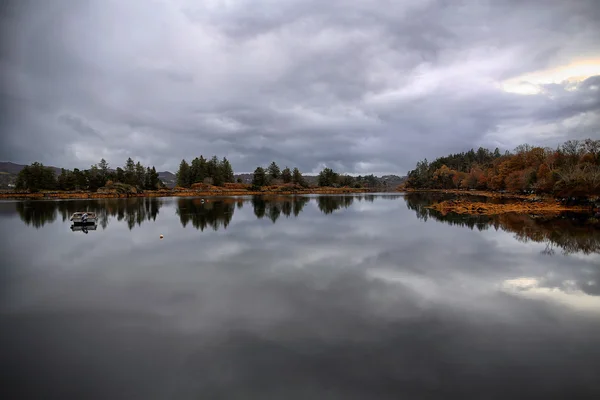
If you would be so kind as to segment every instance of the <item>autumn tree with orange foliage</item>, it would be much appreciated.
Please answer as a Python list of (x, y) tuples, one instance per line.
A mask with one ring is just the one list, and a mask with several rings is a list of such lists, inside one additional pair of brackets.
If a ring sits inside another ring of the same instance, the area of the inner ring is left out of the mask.
[(531, 146), (526, 144), (519, 146), (512, 152), (506, 152), (503, 156), (497, 148), (494, 152), (481, 148), (439, 158), (430, 163), (425, 160), (417, 164), (417, 168), (409, 172), (405, 187), (417, 189), (471, 189), (514, 192), (515, 193), (529, 192), (544, 193), (560, 196), (600, 195), (600, 140), (587, 139), (583, 141), (570, 140), (555, 149)]

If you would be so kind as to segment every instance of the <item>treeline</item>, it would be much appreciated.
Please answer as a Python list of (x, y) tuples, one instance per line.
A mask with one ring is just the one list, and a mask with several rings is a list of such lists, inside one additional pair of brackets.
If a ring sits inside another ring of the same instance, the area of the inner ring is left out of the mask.
[(512, 152), (507, 151), (502, 155), (497, 147), (494, 151), (482, 148), (438, 158), (430, 164), (426, 159), (417, 163), (416, 168), (409, 172), (405, 187), (417, 189), (471, 189), (515, 192), (544, 193), (562, 196), (580, 196), (600, 194), (600, 140), (587, 139), (582, 141), (570, 140), (554, 149), (524, 145), (519, 146)]
[[(281, 171), (278, 165), (273, 161), (268, 168), (257, 167), (254, 171), (252, 185), (256, 187), (281, 184), (287, 184), (291, 183), (307, 188), (309, 184), (296, 167), (292, 171), (287, 166)], [(329, 168), (325, 168), (318, 174), (317, 181), (317, 185), (321, 187), (350, 187), (359, 188), (376, 187), (379, 183), (377, 178), (373, 175), (353, 177), (348, 175), (342, 175)]]
[(114, 170), (110, 169), (108, 163), (103, 158), (98, 164), (92, 165), (89, 169), (81, 170), (76, 168), (72, 170), (61, 169), (61, 173), (57, 176), (53, 168), (47, 167), (40, 163), (36, 162), (24, 167), (18, 174), (15, 185), (18, 190), (28, 190), (34, 192), (41, 190), (81, 190), (96, 191), (110, 183), (120, 183), (133, 186), (140, 190), (153, 190), (163, 186), (155, 167), (144, 167), (138, 160), (137, 164), (133, 159), (128, 158), (123, 168), (118, 167)]
[(274, 160), (266, 169), (260, 166), (256, 168), (253, 174), (252, 185), (253, 187), (258, 188), (265, 186), (281, 184), (295, 184), (304, 187), (308, 187), (309, 185), (302, 175), (298, 168), (294, 167), (293, 172), (287, 165), (282, 171)]
[(366, 188), (373, 188), (379, 185), (378, 179), (373, 175), (360, 176), (355, 177), (348, 175), (342, 175), (335, 172), (329, 168), (325, 168), (318, 174), (318, 185), (325, 187), (343, 187)]
[(195, 183), (203, 183), (217, 186), (221, 186), (225, 183), (234, 183), (234, 175), (232, 166), (225, 156), (222, 160), (218, 160), (217, 156), (213, 156), (210, 160), (207, 160), (201, 155), (192, 160), (190, 165), (184, 158), (181, 162), (178, 171), (176, 172), (177, 182), (177, 186), (184, 187), (189, 187)]
[[(177, 180), (177, 186), (188, 188), (197, 183), (201, 183), (221, 186), (227, 183), (234, 183), (234, 172), (230, 163), (226, 158), (220, 160), (214, 155), (209, 161), (202, 156), (197, 157), (190, 163), (183, 159), (176, 174)], [(252, 187), (256, 189), (266, 186), (292, 184), (307, 188), (310, 184), (297, 167), (291, 169), (286, 165), (282, 170), (274, 160), (268, 167), (257, 167), (252, 174)], [(344, 187), (367, 188), (379, 186), (379, 180), (373, 175), (353, 177), (348, 175), (342, 175), (329, 168), (324, 168), (317, 177), (317, 185), (323, 187)], [(237, 183), (242, 183), (238, 177)]]

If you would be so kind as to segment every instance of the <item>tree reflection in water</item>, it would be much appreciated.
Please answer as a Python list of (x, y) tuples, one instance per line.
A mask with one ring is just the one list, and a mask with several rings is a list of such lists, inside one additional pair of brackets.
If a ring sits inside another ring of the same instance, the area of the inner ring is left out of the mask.
[(215, 200), (205, 201), (199, 198), (182, 198), (177, 200), (177, 207), (176, 212), (180, 219), (182, 226), (185, 227), (191, 222), (192, 226), (202, 231), (209, 227), (216, 231), (220, 228), (227, 228), (231, 221), (236, 207), (237, 199), (233, 198), (226, 198)]
[(35, 227), (37, 229), (43, 227), (46, 223), (50, 223), (55, 221), (57, 217), (57, 202), (41, 201), (25, 201), (16, 203), (16, 209), (21, 219), (26, 225)]
[[(492, 228), (513, 232), (516, 239), (525, 242), (533, 241), (547, 244), (544, 253), (551, 255), (556, 253), (556, 249), (561, 249), (562, 254), (568, 254), (580, 252), (584, 254), (600, 253), (600, 223), (590, 223), (587, 217), (573, 214), (563, 214), (553, 217), (516, 214), (504, 214), (496, 216), (472, 216), (449, 213), (445, 215), (425, 207), (438, 199), (429, 194), (412, 193), (404, 195), (407, 207), (415, 212), (418, 218), (424, 220), (433, 218), (437, 221), (483, 231)], [(146, 221), (155, 220), (163, 203), (160, 198), (132, 198), (130, 199), (107, 199), (94, 201), (82, 200), (58, 201), (24, 201), (15, 203), (16, 210), (23, 222), (38, 229), (60, 217), (63, 222), (68, 221), (72, 213), (83, 210), (96, 213), (98, 217), (98, 226), (105, 230), (112, 218), (125, 222), (130, 230)], [(183, 227), (190, 223), (196, 228), (202, 230), (210, 226), (214, 230), (227, 227), (231, 223), (235, 209), (240, 209), (249, 202), (252, 206), (255, 216), (260, 219), (267, 216), (274, 224), (283, 214), (286, 218), (292, 216), (297, 217), (312, 198), (304, 196), (253, 196), (250, 200), (238, 198), (226, 198), (209, 200), (203, 203), (201, 199), (191, 198), (181, 198), (177, 200), (177, 214)], [(397, 198), (397, 195), (378, 196), (372, 195), (360, 195), (356, 196), (319, 196), (314, 198), (318, 208), (323, 214), (331, 214), (338, 210), (350, 207), (356, 201), (365, 201), (372, 202), (376, 198)]]
[(296, 217), (300, 214), (304, 207), (310, 200), (309, 198), (301, 196), (253, 196), (251, 200), (255, 216), (260, 220), (266, 216), (274, 223), (277, 221), (282, 213), (286, 218), (291, 216), (292, 214)]
[(155, 220), (162, 205), (162, 200), (155, 198), (133, 198), (129, 199), (107, 199), (94, 201), (82, 200), (56, 201), (31, 201), (17, 202), (16, 207), (18, 214), (23, 222), (36, 228), (44, 227), (44, 224), (54, 222), (60, 213), (63, 222), (67, 221), (74, 212), (80, 211), (95, 212), (98, 218), (98, 225), (104, 229), (108, 226), (111, 217), (115, 218), (119, 221), (125, 221), (131, 230), (135, 225), (140, 226), (144, 221)]
[(466, 215), (451, 213), (444, 215), (439, 212), (426, 207), (439, 199), (425, 193), (411, 193), (404, 196), (407, 207), (415, 212), (418, 218), (425, 221), (429, 218), (452, 225), (456, 225), (472, 229), (476, 228), (480, 231), (489, 229), (491, 227), (514, 233), (514, 237), (521, 242), (531, 242), (545, 243), (546, 247), (542, 252), (549, 255), (555, 254), (555, 248), (560, 248), (563, 254), (581, 253), (585, 254), (600, 253), (600, 224), (586, 215), (567, 213), (551, 216), (535, 216), (522, 214), (510, 213), (492, 216)]

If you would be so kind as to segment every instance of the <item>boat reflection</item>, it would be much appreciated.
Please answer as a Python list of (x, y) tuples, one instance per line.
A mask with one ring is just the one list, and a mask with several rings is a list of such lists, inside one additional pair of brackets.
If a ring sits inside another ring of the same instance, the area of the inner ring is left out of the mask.
[(71, 225), (70, 229), (74, 232), (82, 232), (86, 234), (90, 231), (96, 231), (97, 229), (97, 224), (89, 224), (85, 225)]

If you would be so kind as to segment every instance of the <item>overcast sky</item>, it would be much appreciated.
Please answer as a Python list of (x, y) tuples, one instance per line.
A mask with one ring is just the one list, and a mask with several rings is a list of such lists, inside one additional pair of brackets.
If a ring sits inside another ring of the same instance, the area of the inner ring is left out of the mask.
[(273, 160), (310, 174), (326, 166), (348, 173), (405, 174), (417, 161), (480, 146), (510, 149), (521, 143), (556, 146), (567, 139), (600, 138), (600, 4), (598, 0), (483, 1), (417, 0), (301, 0), (24, 0), (1, 3), (1, 37), (0, 160), (27, 163), (38, 161), (57, 166), (86, 168), (104, 158), (115, 168), (130, 157), (163, 170), (175, 171), (182, 158), (190, 159), (198, 155), (228, 157), (237, 172), (248, 172)]

